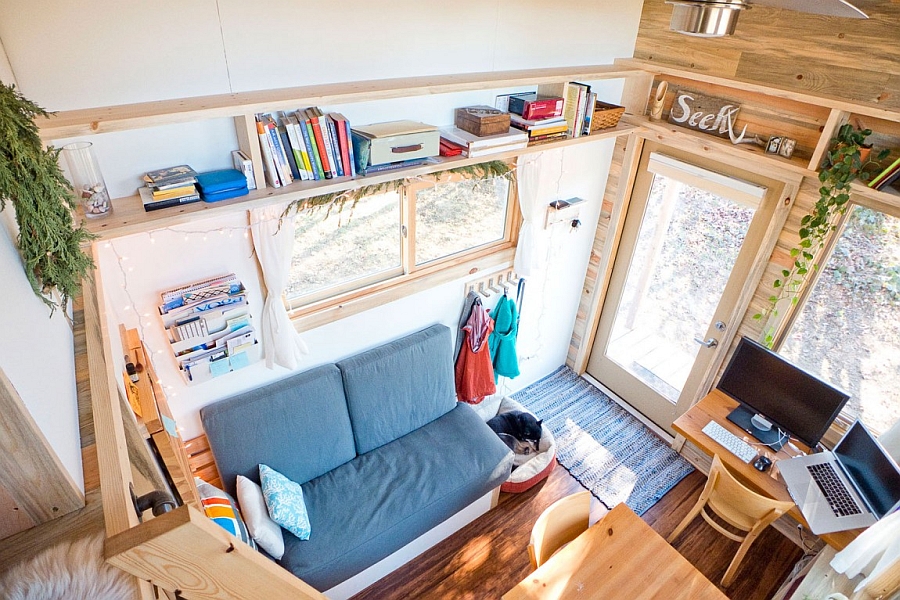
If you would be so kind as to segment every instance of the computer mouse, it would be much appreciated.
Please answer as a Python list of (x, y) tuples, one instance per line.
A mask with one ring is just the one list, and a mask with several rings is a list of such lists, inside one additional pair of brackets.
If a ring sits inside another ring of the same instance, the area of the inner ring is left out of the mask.
[(772, 464), (772, 460), (767, 457), (763, 455), (758, 458), (753, 464), (754, 468), (762, 472), (768, 470)]

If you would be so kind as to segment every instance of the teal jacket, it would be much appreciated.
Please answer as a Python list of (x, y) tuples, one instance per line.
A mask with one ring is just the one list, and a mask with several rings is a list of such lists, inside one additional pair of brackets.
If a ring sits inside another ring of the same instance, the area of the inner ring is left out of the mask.
[(504, 295), (500, 299), (491, 314), (495, 322), (494, 329), (489, 338), (489, 347), (491, 359), (493, 364), (496, 382), (500, 376), (515, 378), (520, 374), (516, 349), (516, 343), (518, 323), (518, 317), (515, 302), (511, 299)]

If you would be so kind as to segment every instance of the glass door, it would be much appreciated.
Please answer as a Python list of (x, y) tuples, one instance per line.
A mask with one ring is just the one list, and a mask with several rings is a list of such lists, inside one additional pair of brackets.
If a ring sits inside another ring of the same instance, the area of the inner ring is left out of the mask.
[(757, 253), (783, 184), (693, 158), (670, 148), (647, 144), (644, 149), (587, 372), (660, 426), (670, 431), (671, 422), (690, 407), (706, 377), (711, 362), (718, 357), (724, 331), (740, 317), (733, 314)]

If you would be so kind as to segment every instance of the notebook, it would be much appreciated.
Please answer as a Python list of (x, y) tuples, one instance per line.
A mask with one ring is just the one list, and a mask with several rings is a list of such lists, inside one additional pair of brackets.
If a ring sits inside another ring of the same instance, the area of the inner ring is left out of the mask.
[(779, 461), (778, 467), (792, 497), (803, 514), (813, 534), (820, 534), (866, 527), (900, 507), (900, 468), (861, 422), (856, 421), (831, 451)]

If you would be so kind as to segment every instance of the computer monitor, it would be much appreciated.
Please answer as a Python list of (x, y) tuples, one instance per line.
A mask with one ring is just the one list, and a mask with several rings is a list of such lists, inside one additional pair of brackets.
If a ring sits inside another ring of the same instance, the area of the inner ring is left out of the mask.
[[(727, 418), (758, 439), (778, 451), (791, 435), (810, 448), (815, 447), (848, 400), (849, 395), (799, 368), (763, 346), (745, 337), (740, 342), (716, 387), (741, 404)], [(754, 425), (751, 420), (757, 413), (773, 424), (772, 428), (766, 431)]]

